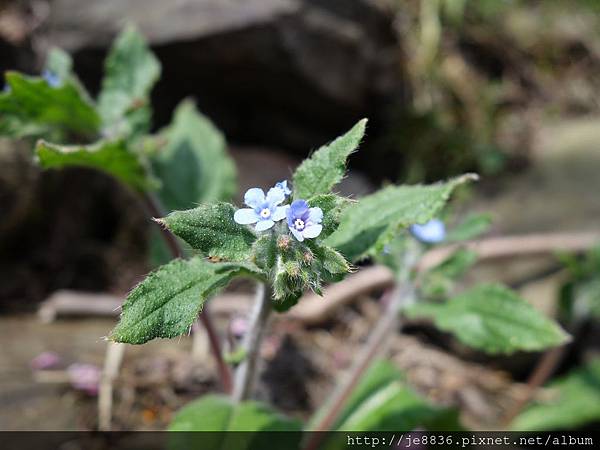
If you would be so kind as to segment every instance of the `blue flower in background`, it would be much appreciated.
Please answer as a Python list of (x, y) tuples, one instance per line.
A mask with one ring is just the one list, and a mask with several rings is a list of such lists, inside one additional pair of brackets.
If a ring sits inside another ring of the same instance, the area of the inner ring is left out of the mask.
[(412, 225), (409, 229), (411, 233), (415, 238), (424, 243), (431, 244), (442, 242), (446, 236), (446, 231), (444, 223), (438, 219), (433, 219), (422, 225), (416, 224)]
[(59, 76), (53, 72), (47, 69), (43, 71), (42, 76), (49, 86), (53, 87), (54, 88), (61, 87), (59, 86), (63, 83), (62, 82)]
[(10, 93), (11, 91), (12, 90), (10, 85), (9, 84), (5, 84), (2, 90), (3, 93)]
[(280, 187), (273, 187), (268, 192), (266, 197), (263, 190), (259, 188), (251, 188), (245, 193), (244, 200), (245, 204), (250, 207), (237, 210), (234, 215), (235, 222), (242, 224), (252, 224), (256, 223), (255, 229), (258, 231), (263, 231), (272, 227), (276, 221), (279, 221), (285, 218), (285, 207), (280, 205), (285, 199), (285, 193)]
[(305, 239), (317, 237), (321, 232), (323, 227), (320, 223), (322, 222), (323, 214), (321, 208), (316, 207), (310, 208), (308, 204), (305, 200), (296, 200), (288, 207), (286, 213), (288, 226), (293, 235), (298, 241), (302, 241)]
[(287, 180), (283, 180), (275, 184), (275, 187), (282, 189), (282, 190), (286, 196), (289, 196), (291, 194), (291, 190), (289, 189)]

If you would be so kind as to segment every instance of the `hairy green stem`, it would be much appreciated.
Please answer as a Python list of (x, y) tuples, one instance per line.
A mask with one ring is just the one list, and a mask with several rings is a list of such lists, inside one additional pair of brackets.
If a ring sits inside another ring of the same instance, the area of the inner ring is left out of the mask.
[[(225, 362), (219, 338), (213, 322), (208, 303), (205, 303), (201, 312), (199, 318), (207, 333), (211, 352), (215, 360), (220, 381), (224, 391), (231, 394), (232, 386), (232, 376), (230, 366)], [(174, 258), (179, 258), (184, 256), (184, 251), (176, 237), (169, 231), (161, 226), (159, 226), (161, 234), (171, 253)], [(143, 197), (144, 202), (151, 216), (157, 218), (164, 217), (165, 214), (164, 209), (159, 199), (154, 195), (150, 193), (145, 193)]]
[(266, 283), (259, 283), (257, 286), (256, 298), (249, 329), (244, 337), (243, 346), (246, 354), (244, 360), (239, 366), (236, 372), (233, 393), (233, 398), (237, 403), (248, 399), (251, 395), (256, 381), (261, 345), (266, 330), (266, 326), (272, 309), (271, 289)]

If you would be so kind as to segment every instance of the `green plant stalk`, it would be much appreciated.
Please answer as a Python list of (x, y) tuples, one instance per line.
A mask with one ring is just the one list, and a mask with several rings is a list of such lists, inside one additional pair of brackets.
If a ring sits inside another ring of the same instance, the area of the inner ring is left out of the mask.
[(309, 430), (316, 433), (310, 433), (303, 450), (316, 450), (326, 436), (326, 432), (331, 430), (348, 399), (361, 377), (381, 350), (385, 342), (398, 326), (400, 310), (414, 301), (416, 287), (411, 275), (421, 253), (421, 247), (415, 242), (410, 242), (411, 246), (404, 255), (401, 273), (398, 274), (396, 286), (390, 291), (384, 295), (384, 299), (389, 296), (389, 302), (363, 348), (351, 368), (345, 380), (341, 383), (321, 410), (309, 424)]
[[(225, 393), (231, 393), (232, 387), (232, 376), (230, 367), (225, 361), (218, 335), (213, 322), (208, 303), (204, 303), (202, 311), (199, 315), (199, 319), (206, 331), (208, 336), (210, 349), (216, 363), (220, 381), (223, 389)], [(184, 255), (184, 251), (176, 237), (169, 231), (163, 227), (157, 224), (161, 232), (161, 235), (174, 258), (179, 258)], [(143, 198), (144, 202), (151, 216), (156, 218), (165, 217), (164, 209), (159, 199), (154, 195), (150, 193), (144, 193)]]
[(245, 349), (246, 356), (243, 362), (239, 366), (236, 372), (233, 393), (233, 399), (237, 402), (241, 402), (248, 399), (251, 395), (256, 381), (261, 345), (266, 330), (266, 326), (272, 309), (272, 292), (270, 286), (264, 283), (260, 282), (257, 286), (256, 298), (249, 329), (245, 336), (242, 349)]

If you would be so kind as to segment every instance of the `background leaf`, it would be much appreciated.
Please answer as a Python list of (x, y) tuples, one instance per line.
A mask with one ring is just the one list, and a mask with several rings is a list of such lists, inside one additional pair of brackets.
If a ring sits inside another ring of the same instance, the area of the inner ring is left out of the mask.
[(404, 312), (410, 318), (421, 317), (431, 318), (438, 328), (452, 333), (463, 343), (491, 354), (502, 353), (511, 353), (519, 350), (526, 351), (537, 351), (562, 344), (569, 340), (569, 336), (554, 322), (546, 317), (512, 291), (499, 285), (481, 285), (443, 303), (419, 303), (412, 306)]
[(120, 322), (111, 334), (110, 338), (115, 341), (133, 344), (142, 344), (157, 337), (170, 338), (186, 333), (200, 312), (205, 301), (219, 289), (223, 287), (235, 276), (247, 273), (246, 267), (211, 263), (200, 257), (195, 257), (189, 260), (174, 260), (151, 273), (131, 291), (123, 305)]
[[(135, 110), (146, 108), (149, 103), (149, 94), (153, 86), (160, 76), (161, 67), (159, 62), (147, 46), (143, 36), (132, 26), (127, 26), (116, 39), (105, 62), (105, 76), (102, 82), (102, 87), (98, 99), (98, 107), (104, 126), (111, 129), (122, 119), (133, 113), (129, 127), (139, 120), (139, 111), (136, 115)], [(149, 111), (141, 114), (149, 117)]]
[(182, 211), (175, 211), (159, 221), (176, 235), (184, 240), (194, 249), (201, 251), (204, 255), (232, 261), (240, 261), (247, 260), (250, 256), (253, 243), (256, 239), (256, 235), (246, 226), (236, 223), (233, 219), (235, 209), (231, 204), (220, 202), (219, 203), (202, 205), (194, 209)]
[[(463, 429), (458, 422), (456, 411), (433, 405), (409, 388), (404, 381), (402, 375), (394, 365), (387, 361), (380, 360), (375, 362), (363, 376), (346, 403), (332, 429), (339, 431), (366, 432), (397, 431), (411, 431), (419, 427), (431, 430), (458, 430)], [(329, 450), (347, 448), (347, 440), (345, 435), (333, 434), (322, 448)], [(319, 421), (319, 414), (310, 422), (314, 423)]]
[(329, 193), (332, 187), (341, 181), (346, 171), (346, 161), (349, 155), (355, 151), (364, 135), (367, 119), (362, 119), (349, 131), (345, 134), (339, 137), (329, 144), (318, 149), (310, 158), (305, 160), (296, 170), (293, 176), (294, 199), (308, 199), (316, 195)]
[(129, 152), (124, 141), (100, 141), (92, 145), (70, 146), (57, 145), (41, 140), (37, 142), (35, 150), (41, 165), (44, 169), (55, 168), (63, 168), (73, 166), (95, 168), (115, 177), (127, 185), (137, 190), (143, 191), (153, 186), (152, 180), (148, 178), (146, 171), (137, 156)]
[(9, 91), (0, 94), (0, 131), (14, 137), (22, 137), (27, 135), (56, 137), (62, 141), (68, 140), (90, 140), (98, 134), (100, 125), (100, 119), (91, 101), (83, 93), (79, 85), (69, 79), (65, 80), (57, 87), (50, 86), (42, 77), (30, 77), (14, 72), (7, 72), (5, 76)]
[(492, 223), (491, 216), (488, 214), (469, 214), (457, 225), (448, 231), (445, 241), (448, 243), (453, 242), (457, 242), (469, 240), (478, 237), (487, 231)]
[(467, 174), (444, 183), (428, 185), (390, 186), (363, 198), (357, 203), (349, 207), (343, 212), (338, 229), (324, 241), (328, 245), (337, 248), (350, 260), (357, 260), (372, 251), (378, 252), (382, 250), (384, 245), (392, 239), (399, 229), (417, 223), (422, 224), (432, 219), (446, 203), (454, 189), (459, 185), (477, 177)]
[(420, 285), (420, 293), (428, 298), (443, 299), (450, 295), (456, 284), (456, 280), (462, 276), (474, 265), (477, 260), (477, 253), (471, 250), (464, 248), (459, 248), (441, 263), (431, 269), (423, 275), (423, 279)]
[[(170, 426), (168, 431), (219, 431), (219, 433), (202, 433), (199, 438), (196, 433), (173, 433), (169, 440), (169, 448), (173, 450), (196, 448), (211, 450), (244, 449), (258, 449), (272, 448), (299, 449), (302, 422), (284, 416), (276, 412), (266, 405), (255, 401), (248, 401), (237, 404), (227, 397), (216, 395), (207, 395), (188, 404), (178, 412)], [(239, 433), (244, 431), (253, 433)], [(258, 433), (267, 431), (272, 433)], [(287, 433), (273, 433), (283, 431)]]
[(585, 366), (574, 370), (566, 376), (556, 380), (549, 385), (548, 400), (536, 402), (515, 418), (510, 427), (513, 430), (523, 431), (562, 430), (576, 428), (600, 420), (600, 359), (596, 358)]
[(170, 210), (188, 209), (200, 203), (222, 200), (229, 200), (237, 190), (236, 181), (235, 165), (227, 153), (225, 140), (221, 132), (214, 126), (210, 120), (198, 112), (191, 101), (184, 101), (175, 110), (173, 123), (161, 135), (166, 141), (166, 145), (152, 157), (152, 164), (155, 172), (162, 182), (162, 186), (158, 194), (166, 207)]

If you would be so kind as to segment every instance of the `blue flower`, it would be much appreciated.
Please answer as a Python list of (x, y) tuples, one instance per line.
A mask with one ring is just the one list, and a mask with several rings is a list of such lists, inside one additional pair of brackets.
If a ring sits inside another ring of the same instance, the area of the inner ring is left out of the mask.
[(5, 84), (2, 90), (3, 93), (10, 93), (11, 91), (12, 90), (10, 85), (9, 84)]
[(317, 207), (309, 208), (308, 203), (304, 200), (295, 200), (287, 209), (286, 211), (288, 227), (294, 236), (298, 241), (303, 241), (304, 239), (317, 237), (321, 233), (323, 226), (320, 224), (324, 215), (321, 209)]
[(291, 194), (291, 190), (288, 187), (287, 182), (288, 184), (287, 180), (282, 180), (284, 181), (277, 182), (275, 185), (275, 187), (279, 188), (283, 191), (286, 196), (288, 196)]
[(446, 238), (446, 231), (444, 223), (438, 219), (433, 219), (422, 225), (416, 224), (410, 226), (409, 230), (415, 238), (424, 243), (433, 244), (441, 242)]
[(42, 76), (49, 86), (53, 87), (54, 88), (61, 87), (59, 86), (63, 83), (62, 82), (59, 76), (53, 72), (47, 69), (43, 71)]
[(280, 187), (273, 187), (267, 192), (266, 198), (263, 190), (259, 188), (251, 188), (245, 193), (244, 200), (245, 204), (250, 207), (237, 210), (234, 215), (235, 222), (242, 224), (252, 224), (256, 223), (255, 229), (258, 231), (263, 231), (272, 227), (276, 221), (279, 221), (285, 218), (285, 207), (280, 205), (285, 199), (285, 193)]

